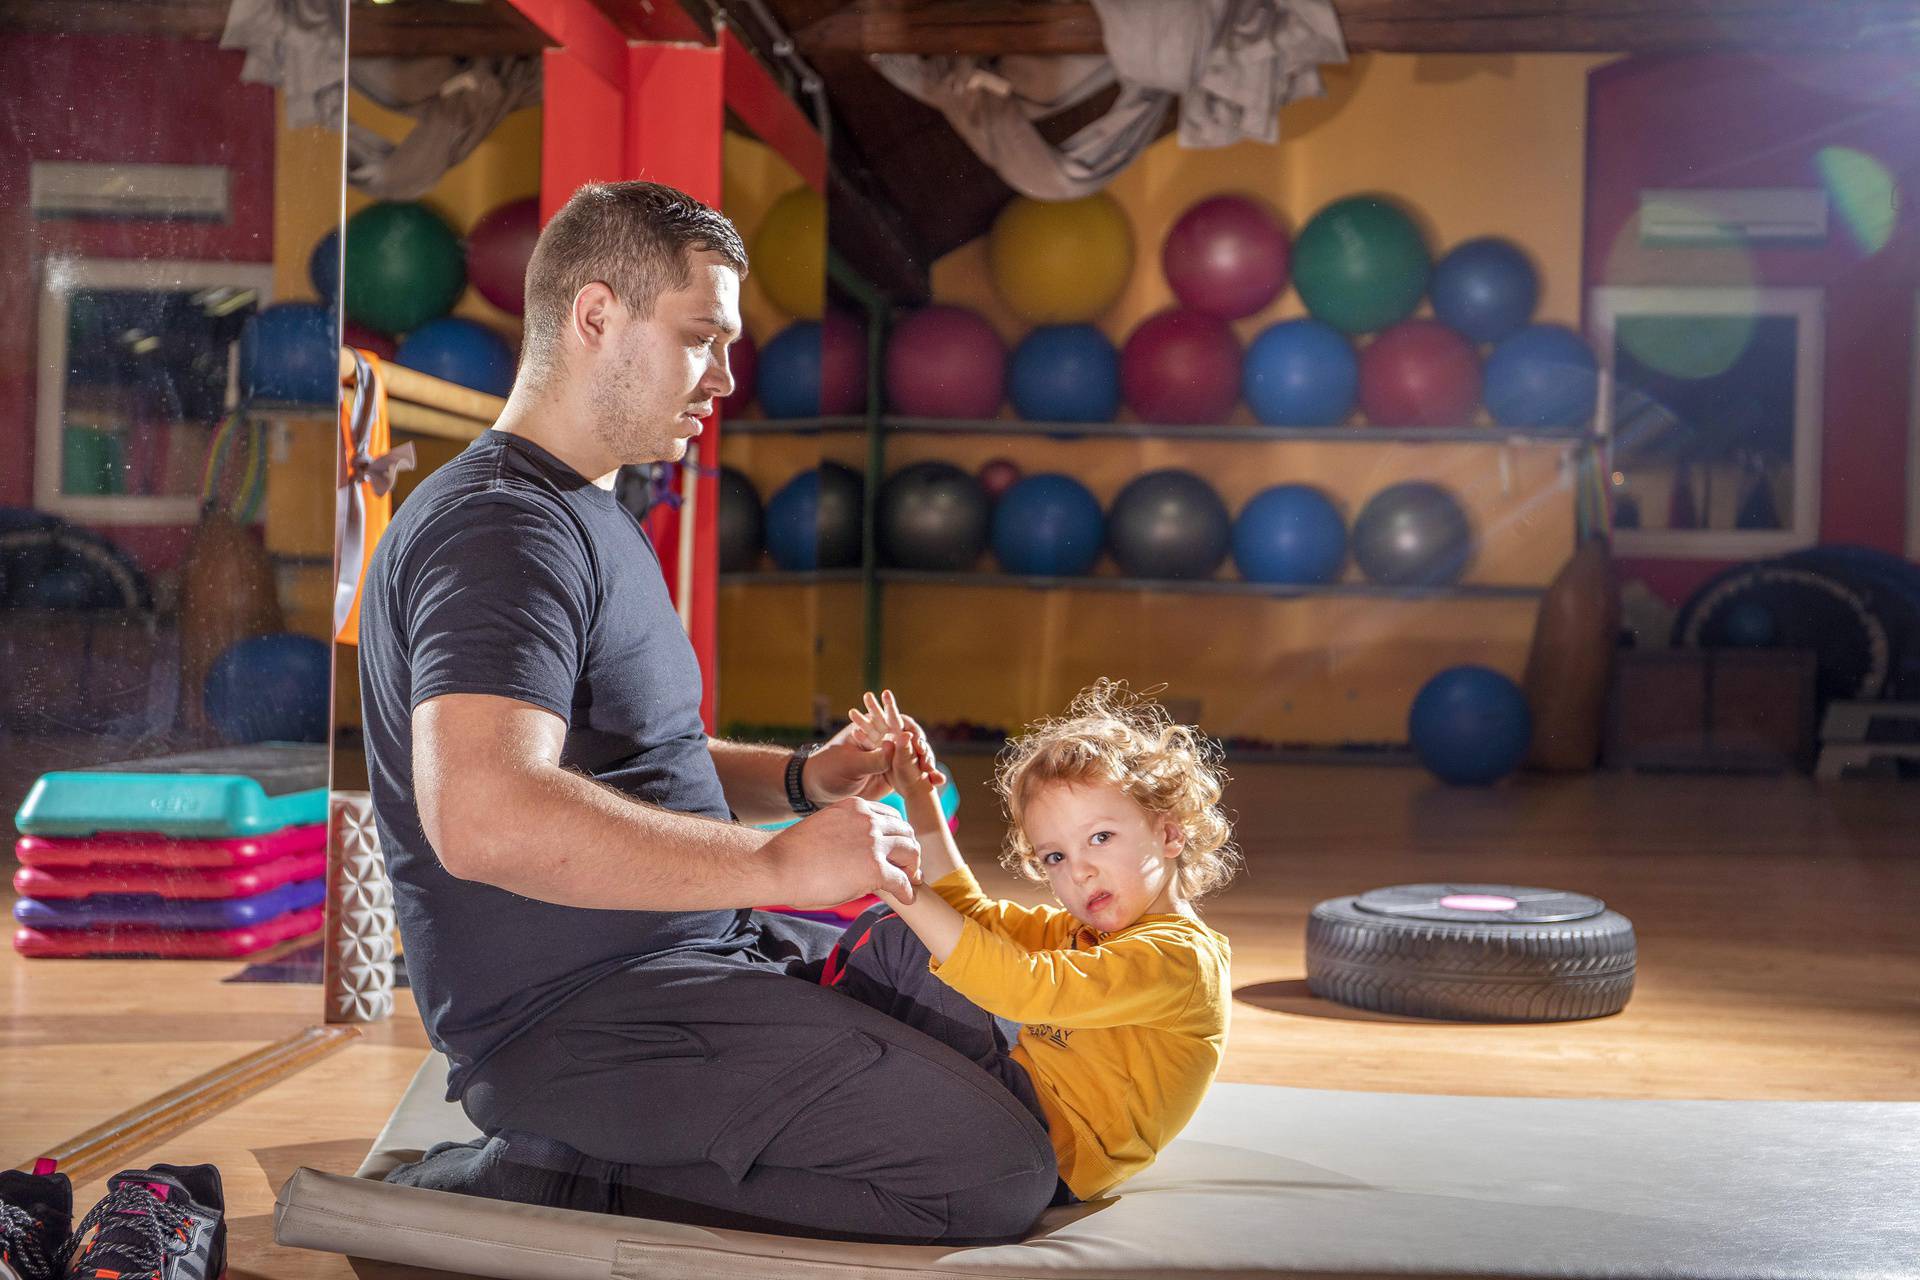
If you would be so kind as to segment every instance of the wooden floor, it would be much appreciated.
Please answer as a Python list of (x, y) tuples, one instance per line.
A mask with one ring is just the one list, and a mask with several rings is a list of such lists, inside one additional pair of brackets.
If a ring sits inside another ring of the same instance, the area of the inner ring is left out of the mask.
[[(1249, 869), (1206, 913), (1234, 942), (1237, 1004), (1223, 1079), (1347, 1090), (1559, 1096), (1918, 1100), (1920, 1083), (1920, 784), (1611, 775), (1527, 782), (1480, 793), (1444, 790), (1413, 769), (1244, 766), (1230, 792)], [(1398, 882), (1479, 880), (1560, 887), (1596, 894), (1633, 919), (1639, 938), (1639, 987), (1623, 1014), (1593, 1022), (1539, 1026), (1453, 1025), (1387, 1018), (1332, 1006), (1305, 993), (1302, 949), (1305, 915), (1316, 900)], [(320, 1019), (318, 987), (220, 984), (235, 963), (26, 961), (0, 951), (0, 982), (10, 1009), (0, 1030), (0, 1164), (15, 1164), (149, 1097)], [(273, 1190), (300, 1164), (349, 1173), (358, 1163), (426, 1049), (410, 1003), (352, 1046), (136, 1159), (219, 1163), (226, 1177), (235, 1277), (348, 1277), (346, 1260), (271, 1245)], [(997, 834), (980, 759), (953, 762), (966, 798), (960, 829), (975, 864), (990, 869)], [(1023, 892), (994, 869), (989, 886)], [(362, 1276), (404, 1270), (356, 1263)]]

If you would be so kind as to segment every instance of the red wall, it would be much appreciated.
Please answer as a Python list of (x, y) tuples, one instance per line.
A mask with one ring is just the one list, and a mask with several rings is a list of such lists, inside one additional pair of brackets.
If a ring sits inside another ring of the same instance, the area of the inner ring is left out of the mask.
[[(1705, 55), (1621, 61), (1592, 72), (1589, 97), (1589, 164), (1583, 276), (1586, 284), (1655, 285), (1710, 282), (1717, 268), (1698, 250), (1651, 250), (1639, 247), (1633, 222), (1641, 189), (1652, 187), (1811, 187), (1823, 185), (1815, 156), (1824, 147), (1845, 147), (1864, 152), (1886, 167), (1906, 195), (1920, 194), (1920, 60), (1842, 56), (1786, 58), (1743, 55)], [(1916, 288), (1920, 290), (1920, 212), (1902, 207), (1890, 242), (1870, 253), (1847, 230), (1836, 204), (1829, 241), (1821, 246), (1764, 249), (1750, 254), (1757, 283), (1826, 289), (1824, 428), (1821, 469), (1821, 542), (1856, 543), (1900, 553), (1905, 539), (1909, 406)], [(1623, 560), (1624, 576), (1640, 577), (1669, 600), (1680, 601), (1724, 563), (1686, 560)]]
[[(142, 37), (79, 37), (0, 35), (0, 320), (0, 505), (27, 506), (32, 504), (38, 294), (42, 265), (49, 255), (272, 262), (275, 105), (272, 89), (239, 83), (243, 56), (205, 43)], [(28, 208), (29, 166), (35, 160), (100, 162), (221, 164), (230, 168), (231, 218), (227, 223), (152, 221), (36, 221)], [(114, 526), (101, 529), (153, 569), (170, 568), (184, 553), (187, 527)]]

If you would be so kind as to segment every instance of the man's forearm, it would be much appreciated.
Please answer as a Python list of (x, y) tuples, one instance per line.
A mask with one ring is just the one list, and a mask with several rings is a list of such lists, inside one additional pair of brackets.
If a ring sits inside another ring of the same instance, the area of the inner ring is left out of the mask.
[(777, 876), (762, 850), (770, 835), (744, 827), (643, 804), (578, 774), (553, 766), (489, 781), (483, 819), (476, 819), (477, 830), (449, 834), (464, 844), (458, 873), (529, 898), (574, 907), (632, 910), (696, 910), (747, 907), (778, 899)]
[(754, 744), (737, 743), (709, 738), (708, 748), (728, 803), (741, 823), (758, 824), (791, 820), (796, 816), (788, 800), (785, 788), (785, 771), (792, 752), (788, 748)]

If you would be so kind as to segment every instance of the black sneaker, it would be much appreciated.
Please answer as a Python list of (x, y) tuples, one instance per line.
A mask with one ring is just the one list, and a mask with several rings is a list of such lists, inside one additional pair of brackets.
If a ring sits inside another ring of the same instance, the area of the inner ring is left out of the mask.
[(56, 1280), (59, 1274), (56, 1263), (67, 1246), (71, 1224), (72, 1190), (67, 1175), (56, 1173), (39, 1175), (0, 1169), (0, 1280)]
[(110, 1178), (108, 1194), (77, 1224), (65, 1263), (66, 1280), (221, 1280), (226, 1270), (226, 1235), (223, 1192), (218, 1170), (211, 1163), (185, 1167), (157, 1164), (148, 1169), (125, 1171)]

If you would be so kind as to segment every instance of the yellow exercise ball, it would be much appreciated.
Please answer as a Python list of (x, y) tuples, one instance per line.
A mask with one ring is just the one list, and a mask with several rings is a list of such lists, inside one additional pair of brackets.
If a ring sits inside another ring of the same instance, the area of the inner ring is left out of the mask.
[(820, 319), (824, 306), (827, 220), (824, 198), (810, 187), (804, 185), (780, 196), (763, 217), (751, 244), (751, 274), (760, 280), (763, 292), (772, 303), (788, 315), (798, 319)]
[(1054, 202), (1015, 198), (998, 214), (988, 241), (990, 268), (999, 296), (1023, 319), (1036, 324), (1091, 322), (1117, 299), (1129, 280), (1134, 255), (1131, 228), (1119, 204), (1105, 193), (1074, 200)]

